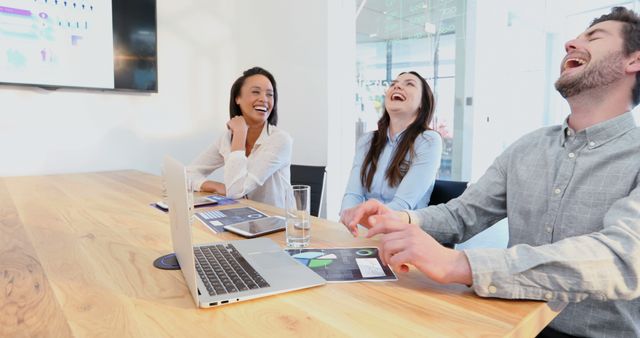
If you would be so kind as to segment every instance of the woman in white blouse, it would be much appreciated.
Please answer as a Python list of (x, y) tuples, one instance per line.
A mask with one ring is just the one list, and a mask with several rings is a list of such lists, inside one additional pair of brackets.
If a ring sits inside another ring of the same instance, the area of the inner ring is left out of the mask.
[[(277, 91), (275, 79), (268, 71), (258, 66), (245, 71), (232, 85), (230, 95), (230, 119), (227, 123), (228, 130), (189, 165), (189, 175), (194, 191), (212, 192), (236, 199), (246, 196), (250, 199), (280, 207), (284, 207), (284, 189), (290, 185), (290, 166), (292, 147), (292, 139), (287, 133), (277, 128)], [(224, 182), (208, 181), (207, 176), (220, 167), (224, 167)]]

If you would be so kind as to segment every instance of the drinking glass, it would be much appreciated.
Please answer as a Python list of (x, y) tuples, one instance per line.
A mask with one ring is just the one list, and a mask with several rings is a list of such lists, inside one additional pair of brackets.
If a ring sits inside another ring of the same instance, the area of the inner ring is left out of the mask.
[(310, 217), (310, 186), (306, 185), (294, 185), (285, 192), (286, 233), (286, 240), (287, 246), (294, 248), (300, 248), (308, 246), (310, 241), (311, 226)]

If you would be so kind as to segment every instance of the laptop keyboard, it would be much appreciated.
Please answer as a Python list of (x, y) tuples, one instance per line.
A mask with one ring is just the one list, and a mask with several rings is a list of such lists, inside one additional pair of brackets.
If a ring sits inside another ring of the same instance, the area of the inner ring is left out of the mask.
[(269, 285), (263, 278), (242, 256), (232, 244), (218, 244), (216, 245), (196, 247), (194, 249), (197, 274), (199, 274), (208, 292), (211, 296), (269, 287)]

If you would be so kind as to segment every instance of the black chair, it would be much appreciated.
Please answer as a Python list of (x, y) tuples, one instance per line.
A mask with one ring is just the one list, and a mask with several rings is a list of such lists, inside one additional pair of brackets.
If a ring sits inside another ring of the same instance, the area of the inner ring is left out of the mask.
[[(428, 205), (436, 205), (446, 203), (450, 200), (459, 197), (466, 189), (468, 185), (468, 182), (456, 181), (436, 180), (434, 186)], [(450, 243), (440, 243), (444, 246), (450, 248), (454, 248), (456, 244)]]
[(435, 205), (439, 204), (446, 203), (450, 200), (458, 197), (465, 191), (468, 185), (468, 182), (456, 181), (436, 180), (434, 186), (428, 205)]
[(324, 192), (324, 187), (326, 171), (324, 166), (293, 165), (290, 166), (291, 174), (291, 185), (308, 185), (311, 187), (310, 206), (310, 212), (312, 216), (319, 216), (321, 211)]

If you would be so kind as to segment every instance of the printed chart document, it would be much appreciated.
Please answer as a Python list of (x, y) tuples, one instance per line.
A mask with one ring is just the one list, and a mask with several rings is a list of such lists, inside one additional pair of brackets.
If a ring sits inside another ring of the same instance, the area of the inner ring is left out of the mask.
[(208, 195), (210, 196), (206, 196), (202, 197), (205, 198), (215, 202), (218, 206), (238, 203), (238, 201), (224, 196), (218, 195)]
[(199, 220), (210, 228), (213, 232), (218, 233), (226, 231), (223, 226), (227, 225), (241, 223), (253, 220), (269, 217), (269, 216), (251, 207), (242, 207), (238, 208), (221, 210), (214, 210), (194, 213)]
[[(237, 203), (237, 201), (232, 199), (227, 198), (223, 196), (217, 195), (211, 195), (207, 196), (199, 196), (194, 199), (194, 208), (208, 207), (217, 205), (217, 206), (233, 204)], [(155, 208), (166, 213), (168, 211), (168, 207), (165, 202), (161, 201), (156, 202), (149, 204)]]
[(378, 249), (374, 247), (362, 247), (358, 248), (332, 248), (314, 249), (310, 248), (300, 249), (286, 249), (287, 252), (300, 263), (308, 267), (329, 282), (348, 282), (371, 281), (395, 281), (397, 278), (393, 271), (387, 266), (383, 265), (379, 256)]

